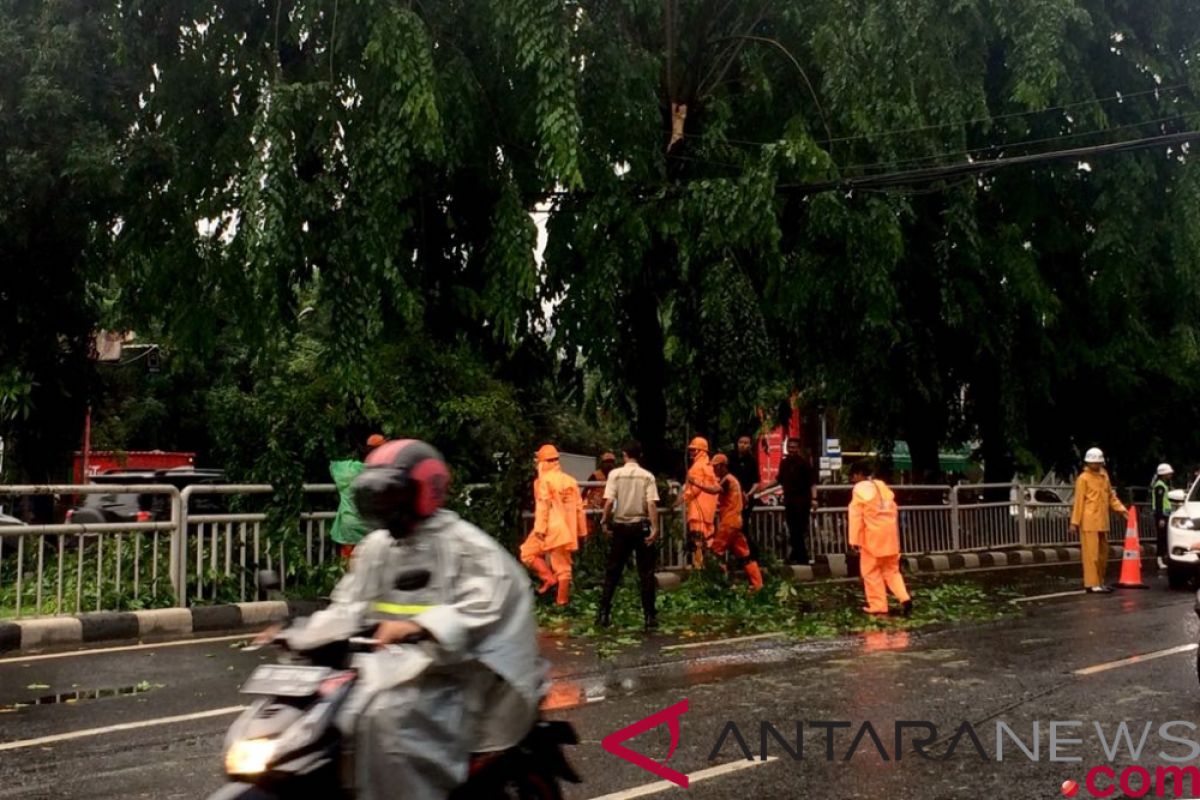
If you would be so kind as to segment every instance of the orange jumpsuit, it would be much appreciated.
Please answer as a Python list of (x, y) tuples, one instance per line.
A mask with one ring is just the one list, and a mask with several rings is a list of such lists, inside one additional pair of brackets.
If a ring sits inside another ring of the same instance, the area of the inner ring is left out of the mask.
[(722, 492), (718, 496), (718, 513), (716, 534), (712, 542), (712, 550), (715, 555), (722, 556), (728, 551), (738, 558), (745, 561), (745, 569), (753, 591), (759, 591), (764, 584), (758, 562), (750, 559), (750, 548), (743, 530), (743, 512), (742, 488), (734, 475), (728, 473), (720, 482)]
[(520, 557), (523, 564), (532, 569), (542, 578), (544, 588), (557, 583), (557, 603), (564, 606), (569, 600), (573, 561), (573, 552), (578, 549), (578, 540), (588, 534), (584, 504), (577, 481), (562, 471), (557, 461), (539, 465), (540, 476), (534, 481), (535, 515), (533, 530), (521, 546)]
[[(686, 503), (686, 524), (693, 553), (693, 565), (697, 570), (703, 567), (703, 550), (705, 546), (710, 546), (715, 532), (714, 520), (717, 508), (717, 495), (702, 490), (689, 481), (684, 488), (683, 496)], [(706, 452), (699, 452), (688, 471), (689, 480), (707, 486), (714, 486), (718, 483)]]
[[(585, 502), (588, 510), (596, 511), (603, 510), (605, 486), (590, 487), (585, 494)], [(595, 482), (607, 482), (607, 476), (602, 470), (597, 469), (589, 476), (589, 480)], [(588, 517), (588, 527), (589, 533), (594, 532), (599, 525), (599, 517), (594, 514)]]
[(867, 602), (867, 613), (887, 614), (888, 610), (887, 589), (903, 603), (911, 599), (899, 570), (900, 548), (898, 513), (894, 492), (881, 480), (869, 480), (856, 483), (848, 510), (849, 518), (849, 545), (861, 547), (861, 570)]
[(1104, 469), (1094, 472), (1085, 469), (1079, 476), (1076, 482), (1070, 524), (1079, 529), (1081, 540), (1081, 559), (1083, 567), (1085, 589), (1104, 585), (1109, 552), (1108, 535), (1110, 528), (1110, 510), (1120, 514), (1126, 514), (1127, 510), (1117, 497), (1107, 473)]

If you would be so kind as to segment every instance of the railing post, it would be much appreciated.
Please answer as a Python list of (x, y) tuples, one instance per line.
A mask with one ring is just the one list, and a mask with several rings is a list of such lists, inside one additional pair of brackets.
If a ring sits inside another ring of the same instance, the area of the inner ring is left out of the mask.
[(959, 485), (950, 487), (950, 501), (952, 548), (954, 552), (961, 552), (961, 524), (959, 512), (959, 502), (958, 493)]
[(1026, 511), (1026, 503), (1025, 486), (1016, 480), (1013, 485), (1015, 491), (1017, 495), (1018, 517), (1018, 537), (1019, 545), (1023, 547), (1028, 545), (1028, 523)]
[(176, 504), (172, 512), (172, 521), (176, 524), (173, 529), (170, 550), (170, 574), (177, 607), (187, 607), (186, 574), (186, 549), (189, 504), (193, 486), (188, 486), (172, 500)]

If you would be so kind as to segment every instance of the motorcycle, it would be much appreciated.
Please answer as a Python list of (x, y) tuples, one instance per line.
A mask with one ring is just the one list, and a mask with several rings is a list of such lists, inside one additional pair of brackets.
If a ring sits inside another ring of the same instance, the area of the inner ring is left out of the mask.
[[(232, 724), (225, 738), (224, 765), (229, 781), (208, 800), (298, 800), (302, 798), (354, 798), (354, 752), (335, 722), (360, 680), (355, 657), (375, 650), (379, 642), (366, 636), (368, 630), (300, 652), (291, 648), (285, 633), (276, 636), (271, 643), (283, 647), (279, 663), (259, 666), (241, 688), (242, 693), (255, 698)], [(562, 747), (579, 742), (572, 726), (566, 722), (539, 720), (519, 744), (505, 751), (471, 758), (468, 782), (455, 791), (451, 799), (508, 798), (515, 800), (560, 800), (560, 781), (579, 782), (579, 778), (567, 761)], [(417, 643), (401, 643), (399, 647), (419, 648)], [(414, 649), (414, 661), (419, 661), (419, 653)]]

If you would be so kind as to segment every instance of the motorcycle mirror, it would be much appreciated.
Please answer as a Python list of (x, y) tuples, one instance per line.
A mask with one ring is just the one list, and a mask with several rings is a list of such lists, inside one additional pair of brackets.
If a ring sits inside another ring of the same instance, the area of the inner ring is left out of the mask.
[(399, 591), (414, 591), (423, 588), (428, 585), (431, 578), (431, 574), (429, 570), (421, 569), (402, 571), (397, 577), (394, 584), (394, 588)]

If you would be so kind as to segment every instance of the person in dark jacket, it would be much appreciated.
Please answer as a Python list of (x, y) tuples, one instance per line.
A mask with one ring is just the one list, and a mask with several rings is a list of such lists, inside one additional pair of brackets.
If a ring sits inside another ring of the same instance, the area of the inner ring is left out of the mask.
[(801, 453), (799, 439), (789, 438), (786, 444), (786, 454), (780, 465), (776, 480), (762, 487), (760, 493), (782, 486), (786, 521), (789, 533), (790, 548), (789, 563), (805, 565), (810, 563), (807, 545), (811, 515), (817, 503), (816, 495), (817, 487), (816, 477), (811, 466)]

